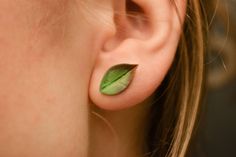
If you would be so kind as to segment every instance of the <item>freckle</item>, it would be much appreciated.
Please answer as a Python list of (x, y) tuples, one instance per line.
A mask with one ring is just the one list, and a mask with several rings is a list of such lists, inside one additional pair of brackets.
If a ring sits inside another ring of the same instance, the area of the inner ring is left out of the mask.
[(9, 43), (5, 40), (3, 40), (5, 39), (0, 37), (0, 46), (8, 47)]
[(37, 125), (40, 121), (41, 117), (40, 114), (35, 114), (32, 119), (32, 124), (36, 124)]
[(47, 104), (51, 104), (55, 102), (55, 98), (51, 97), (48, 97), (46, 100)]

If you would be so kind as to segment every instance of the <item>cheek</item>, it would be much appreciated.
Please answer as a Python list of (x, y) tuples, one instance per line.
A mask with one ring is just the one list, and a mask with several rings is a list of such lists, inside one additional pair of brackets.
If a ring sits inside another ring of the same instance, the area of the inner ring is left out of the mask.
[[(32, 18), (28, 16), (29, 11), (23, 10), (28, 7), (19, 8), (12, 1), (0, 0), (0, 100), (0, 156), (27, 156), (55, 156), (62, 157), (70, 155), (79, 150), (75, 150), (78, 146), (78, 139), (86, 141), (86, 134), (82, 132), (86, 127), (88, 92), (89, 81), (91, 72), (95, 59), (94, 36), (94, 32), (89, 31), (90, 27), (80, 22), (74, 22), (81, 18), (77, 14), (58, 20), (56, 16), (49, 20), (49, 25), (45, 25), (37, 27), (39, 23), (46, 24), (38, 18)], [(38, 13), (35, 17), (41, 17), (42, 13)], [(75, 153), (75, 156), (84, 156)]]
[[(0, 69), (0, 149), (0, 156), (20, 156), (24, 154), (31, 156), (49, 156), (49, 154), (54, 154), (54, 156), (62, 156), (72, 151), (75, 152), (71, 146), (77, 142), (74, 137), (77, 137), (82, 138), (87, 136), (81, 133), (82, 137), (79, 137), (78, 132), (86, 128), (78, 119), (84, 119), (86, 122), (86, 110), (87, 92), (89, 76), (88, 77), (89, 71), (84, 70), (90, 66), (86, 67), (80, 63), (77, 63), (81, 60), (76, 56), (72, 56), (76, 59), (69, 58), (65, 55), (63, 59), (57, 56), (53, 55), (44, 56), (37, 60), (32, 60), (25, 56), (7, 56), (6, 54), (1, 56), (0, 61), (1, 64)], [(46, 52), (49, 53), (57, 53), (55, 52)], [(78, 108), (82, 108), (81, 112)], [(62, 53), (60, 54), (69, 52), (59, 52)]]

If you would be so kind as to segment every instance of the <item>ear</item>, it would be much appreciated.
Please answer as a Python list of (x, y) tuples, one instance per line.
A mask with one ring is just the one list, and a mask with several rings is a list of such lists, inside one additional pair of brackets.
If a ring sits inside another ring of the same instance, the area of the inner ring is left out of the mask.
[[(115, 29), (106, 29), (111, 32), (104, 33), (103, 42), (100, 42), (100, 47), (92, 75), (90, 84), (89, 95), (94, 104), (104, 109), (113, 110), (128, 108), (140, 103), (149, 97), (159, 86), (165, 77), (174, 59), (180, 36), (185, 15), (185, 10), (186, 4), (185, 0), (178, 0), (174, 2), (171, 0), (119, 0), (120, 1), (114, 0), (112, 5), (110, 5), (111, 9), (105, 8), (115, 17), (107, 19), (111, 23), (110, 27)], [(138, 64), (133, 80), (127, 89), (118, 95), (108, 96), (99, 92), (100, 84), (104, 75), (108, 69), (115, 65), (124, 63), (129, 64)]]

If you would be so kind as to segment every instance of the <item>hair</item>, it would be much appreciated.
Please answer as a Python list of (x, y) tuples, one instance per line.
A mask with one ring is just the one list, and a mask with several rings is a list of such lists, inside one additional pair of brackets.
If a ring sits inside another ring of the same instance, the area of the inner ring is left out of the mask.
[(198, 115), (205, 82), (205, 77), (204, 75), (205, 71), (204, 67), (205, 53), (205, 44), (207, 26), (203, 4), (198, 0), (188, 0), (187, 5), (187, 12), (182, 34), (177, 51), (174, 62), (170, 70), (162, 84), (156, 92), (156, 102), (152, 107), (150, 111), (150, 125), (147, 142), (151, 157), (182, 157), (186, 155), (191, 138), (193, 134)]

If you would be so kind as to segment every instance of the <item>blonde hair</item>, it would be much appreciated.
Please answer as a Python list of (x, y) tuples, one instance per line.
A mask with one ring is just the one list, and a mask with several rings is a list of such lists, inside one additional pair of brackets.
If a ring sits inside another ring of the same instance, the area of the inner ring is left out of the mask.
[(156, 93), (158, 99), (151, 110), (150, 127), (148, 138), (149, 151), (152, 152), (149, 156), (167, 157), (185, 157), (194, 129), (199, 110), (204, 83), (204, 58), (205, 47), (206, 21), (204, 18), (204, 10), (202, 7), (201, 1), (197, 0), (188, 0), (186, 18), (182, 35), (176, 55), (174, 63), (168, 75)]

